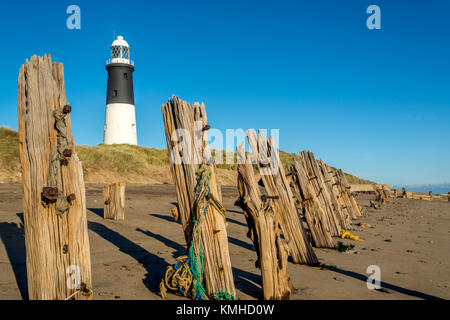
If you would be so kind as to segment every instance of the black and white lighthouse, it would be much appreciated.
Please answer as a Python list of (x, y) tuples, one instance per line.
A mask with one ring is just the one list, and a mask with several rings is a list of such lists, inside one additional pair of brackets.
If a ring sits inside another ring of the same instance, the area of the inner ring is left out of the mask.
[(113, 144), (126, 144), (137, 145), (137, 138), (133, 82), (134, 63), (131, 59), (129, 46), (122, 36), (118, 36), (113, 42), (111, 46), (111, 57), (107, 62), (106, 69), (108, 72), (107, 96), (104, 135), (104, 144), (110, 145)]

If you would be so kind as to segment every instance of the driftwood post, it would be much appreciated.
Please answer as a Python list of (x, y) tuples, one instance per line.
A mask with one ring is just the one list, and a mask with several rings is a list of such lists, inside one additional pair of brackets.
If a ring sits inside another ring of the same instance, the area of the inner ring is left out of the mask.
[(312, 152), (302, 151), (300, 154), (303, 163), (307, 173), (307, 177), (311, 183), (314, 189), (314, 191), (322, 206), (326, 214), (331, 233), (334, 236), (339, 236), (342, 228), (337, 217), (337, 213), (338, 207), (334, 205), (333, 206), (334, 202), (329, 192), (328, 188), (325, 184), (323, 176), (313, 153)]
[[(211, 195), (216, 199), (222, 199), (217, 184), (208, 143), (208, 128), (206, 111), (204, 104), (194, 103), (193, 106), (177, 97), (173, 96), (162, 108), (168, 150), (172, 174), (176, 188), (178, 205), (177, 212), (182, 225), (188, 249), (193, 241), (194, 233), (193, 229), (194, 225), (193, 219), (195, 215), (195, 188), (197, 184), (197, 178), (196, 174), (200, 168), (200, 164), (206, 160), (211, 168), (211, 173), (209, 186)], [(199, 230), (195, 230), (200, 238), (200, 242), (202, 247), (204, 267), (204, 282), (207, 296), (212, 299), (219, 292), (225, 292), (231, 295), (236, 296), (229, 253), (227, 232), (223, 214), (214, 205), (209, 205), (205, 215), (206, 221), (199, 226)]]
[(340, 168), (337, 172), (339, 179), (339, 180), (342, 185), (344, 190), (346, 191), (350, 201), (350, 207), (353, 213), (352, 216), (356, 215), (358, 217), (362, 215), (362, 212), (360, 206), (358, 205), (356, 200), (351, 190), (350, 184), (348, 183), (347, 179), (344, 174), (344, 173)]
[(118, 220), (117, 221), (125, 219), (125, 182), (118, 182), (120, 183), (104, 184), (103, 187), (104, 213), (104, 219)]
[(318, 164), (322, 172), (323, 179), (325, 184), (328, 188), (331, 197), (336, 210), (335, 211), (337, 217), (341, 228), (348, 229), (350, 226), (351, 218), (357, 218), (352, 213), (350, 202), (348, 195), (348, 191), (341, 182), (337, 172), (333, 172), (327, 164), (323, 161), (319, 161)]
[(260, 130), (258, 137), (255, 131), (249, 130), (247, 135), (250, 147), (254, 155), (257, 155), (257, 160), (262, 179), (268, 196), (273, 197), (273, 208), (276, 214), (279, 218), (281, 228), (289, 249), (290, 254), (294, 263), (301, 263), (311, 265), (318, 265), (318, 259), (310, 243), (307, 239), (306, 233), (298, 214), (292, 191), (279, 157), (278, 150), (274, 144), (272, 138), (266, 138)]
[(18, 84), (19, 150), (22, 169), (23, 203), (25, 226), (26, 257), (29, 297), (33, 300), (68, 299), (90, 299), (92, 295), (91, 268), (90, 253), (86, 214), (85, 188), (82, 167), (74, 148), (70, 116), (71, 109), (66, 102), (63, 65), (59, 63), (52, 63), (50, 55), (42, 57), (34, 56), (21, 67)]
[(278, 227), (278, 217), (274, 214), (271, 204), (272, 200), (267, 198), (262, 199), (257, 180), (255, 176), (254, 169), (250, 162), (250, 159), (246, 157), (244, 143), (237, 148), (238, 159), (238, 189), (240, 197), (236, 204), (242, 208), (248, 224), (249, 230), (249, 235), (253, 242), (258, 255), (257, 267), (261, 268), (263, 295), (265, 300), (279, 299), (288, 299), (293, 290), (293, 286), (288, 273), (287, 266), (288, 253), (282, 241)]
[(299, 205), (302, 210), (308, 225), (316, 247), (333, 248), (337, 245), (332, 238), (330, 230), (325, 213), (314, 191), (314, 189), (311, 185), (305, 170), (301, 164), (296, 161), (290, 169), (293, 184), (297, 199), (299, 200)]

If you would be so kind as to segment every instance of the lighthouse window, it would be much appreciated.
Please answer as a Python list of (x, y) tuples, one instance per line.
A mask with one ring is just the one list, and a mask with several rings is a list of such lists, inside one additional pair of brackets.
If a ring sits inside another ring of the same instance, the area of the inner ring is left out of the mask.
[(124, 79), (128, 79), (128, 74), (126, 73), (124, 73)]
[(115, 89), (113, 92), (113, 97), (117, 97), (118, 93), (117, 89), (116, 91)]

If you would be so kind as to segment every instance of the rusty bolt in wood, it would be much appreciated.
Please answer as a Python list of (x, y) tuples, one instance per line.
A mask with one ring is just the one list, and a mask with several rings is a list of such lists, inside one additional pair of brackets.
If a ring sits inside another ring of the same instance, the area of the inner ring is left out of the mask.
[(202, 130), (203, 132), (206, 131), (210, 130), (211, 128), (211, 126), (209, 125), (205, 125)]
[(279, 196), (270, 196), (262, 195), (261, 198), (262, 201), (265, 201), (269, 199), (273, 199), (274, 200), (279, 199)]
[(106, 204), (104, 205), (109, 205), (111, 202), (110, 198), (109, 200), (108, 198), (104, 203)]
[(65, 105), (63, 108), (62, 112), (64, 113), (62, 114), (67, 114), (71, 113), (72, 108), (71, 107), (70, 105)]
[(82, 282), (80, 285), (80, 290), (83, 296), (91, 296), (93, 293), (91, 289), (87, 288), (87, 285), (86, 284)]
[(42, 193), (43, 197), (47, 199), (48, 200), (57, 200), (58, 195), (58, 191), (56, 188), (48, 187), (44, 187)]
[(70, 158), (72, 155), (72, 150), (70, 149), (66, 149), (63, 151), (63, 155), (68, 158)]
[(68, 252), (68, 246), (66, 243), (63, 247), (63, 254), (67, 254)]
[(76, 200), (76, 195), (74, 194), (69, 194), (71, 195), (67, 196), (67, 200), (68, 202), (72, 202), (72, 201)]

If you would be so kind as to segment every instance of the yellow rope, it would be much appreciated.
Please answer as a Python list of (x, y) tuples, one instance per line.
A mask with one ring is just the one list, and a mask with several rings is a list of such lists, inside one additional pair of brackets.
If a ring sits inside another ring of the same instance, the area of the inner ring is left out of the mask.
[(343, 230), (341, 230), (341, 238), (344, 239), (348, 239), (358, 241), (364, 241), (359, 239), (359, 236), (352, 235), (349, 231)]
[(188, 256), (184, 255), (177, 258), (176, 261), (180, 263), (179, 269), (175, 269), (174, 266), (168, 266), (166, 272), (164, 280), (160, 284), (160, 291), (163, 299), (167, 300), (167, 294), (166, 296), (167, 289), (174, 290), (180, 289), (187, 294), (189, 293), (193, 283), (194, 279), (190, 270), (189, 266), (187, 262)]

